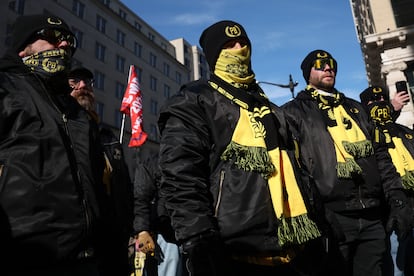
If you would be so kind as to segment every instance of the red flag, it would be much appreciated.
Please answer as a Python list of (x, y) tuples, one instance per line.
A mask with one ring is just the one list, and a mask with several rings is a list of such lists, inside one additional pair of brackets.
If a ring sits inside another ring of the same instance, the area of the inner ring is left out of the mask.
[(147, 135), (142, 128), (143, 117), (142, 102), (142, 97), (137, 75), (134, 64), (130, 66), (128, 84), (124, 94), (120, 110), (123, 114), (130, 115), (131, 123), (131, 127), (132, 133), (130, 142), (128, 146), (131, 147), (137, 147), (142, 145), (146, 141)]

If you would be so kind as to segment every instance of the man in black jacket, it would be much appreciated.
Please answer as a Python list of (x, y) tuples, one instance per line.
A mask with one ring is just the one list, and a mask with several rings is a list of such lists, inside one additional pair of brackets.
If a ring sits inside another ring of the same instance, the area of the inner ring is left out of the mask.
[(71, 58), (76, 49), (76, 39), (69, 27), (62, 19), (51, 15), (32, 15), (20, 17), (16, 20), (12, 36), (12, 46), (0, 62), (0, 192), (1, 236), (0, 261), (2, 275), (99, 275), (95, 257), (98, 255), (95, 238), (100, 230), (97, 224), (101, 218), (101, 207), (104, 197), (104, 191), (102, 187), (103, 157), (97, 129), (91, 124), (86, 113), (69, 94), (70, 90), (66, 76)]
[(175, 236), (184, 254), (188, 257), (187, 266), (191, 275), (262, 275), (305, 275), (306, 271), (300, 271), (293, 258), (299, 249), (320, 236), (320, 232), (309, 210), (308, 197), (304, 195), (303, 185), (309, 181), (304, 172), (299, 168), (294, 155), (292, 138), (289, 134), (283, 114), (280, 109), (271, 103), (256, 82), (251, 66), (251, 43), (243, 27), (237, 22), (225, 20), (215, 23), (203, 31), (200, 41), (211, 71), (211, 79), (192, 82), (183, 86), (179, 94), (168, 101), (161, 111), (159, 121), (161, 136), (159, 162), (161, 173), (160, 195), (165, 199), (165, 206), (170, 217)]
[[(105, 244), (108, 253), (102, 263), (102, 275), (114, 275), (121, 276), (130, 274), (131, 267), (128, 256), (128, 245), (129, 239), (132, 235), (132, 214), (133, 192), (132, 184), (127, 165), (125, 161), (124, 154), (122, 146), (112, 131), (112, 130), (106, 127), (101, 127), (99, 134), (105, 159), (105, 164), (103, 182), (108, 199), (107, 207), (108, 213), (108, 220), (105, 227), (111, 237)], [(76, 67), (68, 73), (68, 83), (72, 90), (71, 94), (86, 111), (90, 117), (91, 123), (100, 124), (100, 118), (96, 112), (95, 97), (93, 87), (94, 80), (93, 73), (88, 69), (84, 67)]]
[[(395, 110), (387, 92), (384, 87), (378, 86), (370, 86), (363, 91), (360, 95), (361, 102), (366, 109), (370, 117), (374, 122), (375, 126), (374, 133), (374, 143), (378, 143), (387, 148), (396, 169), (401, 178), (402, 185), (406, 194), (409, 199), (407, 203), (412, 210), (414, 207), (414, 131), (406, 126), (396, 123), (393, 116)], [(413, 236), (412, 232), (406, 237), (398, 238), (395, 232), (388, 232), (386, 243), (387, 245), (386, 257), (384, 263), (384, 275), (396, 275), (399, 273), (407, 276), (414, 274), (414, 265), (412, 261), (414, 255)]]
[(382, 202), (384, 199), (392, 211), (388, 223), (389, 227), (394, 227), (401, 237), (409, 232), (410, 209), (405, 205), (407, 199), (401, 187), (401, 180), (395, 169), (385, 148), (372, 143), (372, 125), (361, 104), (347, 97), (335, 89), (335, 79), (338, 68), (337, 61), (326, 50), (314, 50), (305, 57), (301, 65), (304, 78), (308, 85), (295, 99), (281, 107), (287, 112), (288, 120), (297, 131), (302, 159), (304, 164), (314, 178), (326, 209), (326, 213), (332, 227), (333, 238), (328, 240), (329, 258), (327, 275), (381, 275), (382, 256), (385, 250), (385, 233), (382, 221), (384, 207)]

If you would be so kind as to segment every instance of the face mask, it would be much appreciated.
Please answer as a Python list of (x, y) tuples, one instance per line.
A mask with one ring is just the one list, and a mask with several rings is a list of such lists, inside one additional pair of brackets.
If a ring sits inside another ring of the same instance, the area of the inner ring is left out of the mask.
[(34, 72), (40, 75), (46, 79), (55, 75), (59, 73), (67, 71), (69, 67), (70, 58), (67, 52), (63, 49), (54, 49), (52, 50), (48, 50), (37, 53), (27, 57), (23, 58), (23, 63), (27, 66)]
[(391, 121), (391, 108), (389, 104), (387, 102), (383, 101), (377, 101), (368, 105), (368, 109), (369, 111), (370, 117), (376, 121), (385, 123), (386, 122)]

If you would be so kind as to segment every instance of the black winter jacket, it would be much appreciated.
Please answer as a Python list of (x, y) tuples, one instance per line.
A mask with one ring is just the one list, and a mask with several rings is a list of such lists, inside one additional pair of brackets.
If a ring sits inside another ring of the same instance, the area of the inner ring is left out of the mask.
[(0, 60), (0, 230), (1, 255), (0, 264), (19, 264), (13, 268), (51, 265), (55, 262), (75, 260), (80, 252), (93, 245), (91, 239), (96, 228), (96, 223), (100, 216), (100, 205), (103, 198), (103, 186), (102, 182), (103, 162), (97, 129), (91, 126), (87, 114), (69, 94), (66, 77), (60, 83), (61, 90), (56, 90), (58, 82), (54, 82), (54, 88), (34, 74), (16, 57), (10, 55)]
[[(333, 141), (328, 131), (316, 102), (311, 97), (307, 92), (301, 91), (295, 99), (283, 105), (282, 108), (286, 111), (289, 123), (296, 129), (302, 158), (305, 165), (314, 179), (321, 195), (323, 201), (328, 209), (339, 212), (355, 211), (367, 208), (376, 208), (380, 206), (385, 194), (386, 199), (391, 196), (392, 191), (401, 189), (401, 183), (398, 175), (385, 148), (374, 144), (375, 154), (369, 157), (355, 160), (363, 170), (362, 175), (349, 179), (338, 179), (336, 169), (337, 160)], [(367, 138), (371, 140), (373, 127), (362, 105), (356, 101), (345, 97), (342, 105), (348, 113), (357, 123)]]
[[(221, 237), (228, 249), (236, 253), (256, 255), (276, 252), (280, 249), (277, 238), (278, 223), (273, 209), (267, 181), (259, 173), (241, 170), (234, 164), (234, 160), (224, 161), (219, 158), (230, 142), (240, 115), (238, 106), (216, 91), (205, 81), (200, 80), (191, 83), (183, 87), (180, 94), (170, 99), (162, 109), (160, 113), (159, 124), (161, 136), (160, 151), (161, 184), (160, 193), (165, 199), (167, 209), (171, 218), (176, 237), (179, 242), (185, 241), (201, 233), (211, 230), (219, 231)], [(286, 140), (288, 135), (286, 131), (285, 119), (281, 110), (274, 106), (272, 111), (280, 124), (276, 128), (282, 138)]]

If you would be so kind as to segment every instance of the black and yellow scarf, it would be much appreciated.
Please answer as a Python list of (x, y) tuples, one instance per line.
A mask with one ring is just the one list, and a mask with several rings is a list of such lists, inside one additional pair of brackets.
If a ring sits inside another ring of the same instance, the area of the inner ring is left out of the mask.
[(371, 141), (367, 140), (365, 135), (355, 121), (347, 112), (342, 105), (344, 95), (336, 91), (330, 96), (325, 96), (321, 94), (316, 90), (310, 86), (305, 89), (317, 103), (319, 108), (322, 112), (323, 118), (326, 124), (328, 132), (329, 132), (334, 143), (337, 161), (337, 176), (340, 178), (351, 178), (355, 175), (361, 174), (362, 170), (355, 160), (361, 158), (369, 156), (373, 154), (373, 149)]
[(239, 106), (240, 116), (232, 136), (231, 141), (220, 157), (224, 160), (235, 160), (235, 165), (239, 168), (246, 171), (254, 171), (260, 173), (268, 182), (274, 210), (279, 222), (278, 239), (281, 246), (289, 244), (302, 244), (312, 239), (319, 237), (320, 233), (315, 223), (309, 218), (305, 204), (299, 189), (293, 166), (280, 138), (277, 129), (279, 124), (270, 108), (270, 104), (265, 94), (257, 87), (255, 93), (233, 87), (219, 78), (213, 75), (209, 83), (213, 88)]
[[(397, 171), (401, 177), (402, 186), (406, 189), (414, 190), (414, 159), (410, 152), (406, 147), (400, 136), (397, 125), (392, 121), (391, 114), (391, 108), (387, 102), (376, 102), (368, 106), (371, 118), (375, 121), (375, 128), (374, 141), (387, 146), (390, 155), (393, 163)], [(413, 136), (409, 133), (405, 133), (405, 139), (412, 140)]]

